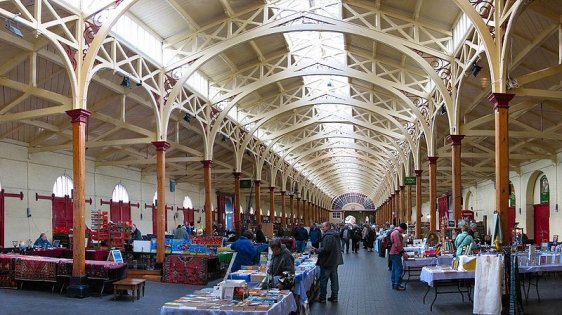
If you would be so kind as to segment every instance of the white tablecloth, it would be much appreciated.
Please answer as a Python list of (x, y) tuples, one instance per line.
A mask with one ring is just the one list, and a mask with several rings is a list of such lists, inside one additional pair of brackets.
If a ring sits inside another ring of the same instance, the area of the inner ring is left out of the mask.
[(426, 266), (443, 265), (451, 266), (452, 265), (453, 257), (451, 256), (440, 256), (438, 257), (434, 257), (412, 258), (407, 258), (409, 259), (403, 261), (403, 264), (404, 268), (410, 267), (411, 268), (417, 268)]
[[(308, 300), (306, 292), (308, 292), (312, 286), (314, 282), (314, 280), (318, 278), (320, 274), (320, 270), (319, 266), (315, 266), (315, 267), (305, 272), (302, 272), (302, 281), (295, 281), (295, 289), (294, 287), (295, 294), (299, 295), (301, 304), (304, 305)], [(296, 273), (299, 274), (299, 272)]]
[(443, 269), (438, 266), (434, 267), (423, 267), (420, 276), (420, 281), (425, 282), (430, 286), (433, 287), (435, 281), (445, 280), (466, 279), (474, 279), (475, 275), (475, 271), (468, 271), (446, 270)]
[(543, 272), (562, 271), (562, 264), (549, 264), (545, 265), (539, 265), (519, 266), (519, 273), (530, 273)]
[(230, 310), (208, 309), (198, 309), (194, 307), (189, 307), (175, 306), (173, 307), (165, 305), (161, 307), (160, 315), (181, 315), (185, 314), (196, 315), (286, 315), (297, 310), (297, 306), (293, 294), (289, 293), (288, 295), (284, 296), (282, 300), (276, 303), (267, 311), (250, 311)]

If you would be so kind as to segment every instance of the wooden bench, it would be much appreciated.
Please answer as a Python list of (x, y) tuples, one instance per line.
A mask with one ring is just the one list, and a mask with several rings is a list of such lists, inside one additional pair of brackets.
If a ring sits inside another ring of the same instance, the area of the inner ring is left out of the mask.
[(136, 293), (136, 300), (140, 299), (140, 293), (142, 288), (142, 295), (144, 298), (144, 294), (145, 280), (143, 279), (136, 279), (128, 278), (124, 279), (114, 282), (113, 281), (114, 301), (118, 296), (122, 296), (122, 292), (124, 291), (128, 293), (129, 290), (131, 290), (133, 299), (132, 300), (134, 303)]

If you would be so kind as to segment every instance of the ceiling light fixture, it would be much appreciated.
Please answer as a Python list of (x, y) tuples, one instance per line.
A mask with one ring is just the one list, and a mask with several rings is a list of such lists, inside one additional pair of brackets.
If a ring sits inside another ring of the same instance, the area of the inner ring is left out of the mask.
[(12, 18), (7, 20), (5, 26), (6, 29), (13, 34), (21, 38), (23, 38), (23, 33), (18, 26), (18, 25), (15, 19), (20, 15), (22, 14), (20, 13), (16, 13)]
[(479, 59), (477, 59), (472, 63), (471, 68), (471, 72), (474, 77), (478, 77), (477, 76), (482, 69), (482, 68), (479, 64), (478, 66)]
[(122, 81), (120, 85), (127, 88), (131, 88), (131, 82), (129, 77), (128, 76), (124, 76)]
[(190, 123), (192, 118), (194, 118), (188, 113), (186, 113), (183, 119), (185, 122), (189, 124)]

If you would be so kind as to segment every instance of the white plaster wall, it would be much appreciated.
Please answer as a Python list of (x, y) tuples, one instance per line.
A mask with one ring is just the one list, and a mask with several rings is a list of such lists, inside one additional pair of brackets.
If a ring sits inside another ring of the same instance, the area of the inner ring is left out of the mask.
[[(0, 141), (0, 179), (1, 187), (8, 193), (24, 192), (24, 199), (6, 198), (5, 203), (5, 246), (11, 246), (11, 240), (35, 240), (41, 232), (46, 232), (52, 238), (52, 219), (51, 202), (47, 200), (36, 200), (35, 194), (46, 195), (51, 195), (56, 178), (65, 174), (72, 177), (72, 156), (68, 153), (38, 153), (28, 154), (27, 147)], [(156, 189), (156, 174), (144, 175), (138, 169), (127, 167), (96, 167), (94, 161), (86, 160), (86, 199), (92, 198), (93, 204), (86, 204), (86, 225), (91, 226), (91, 211), (99, 209), (109, 212), (109, 205), (100, 205), (100, 199), (107, 201), (111, 199), (114, 187), (119, 183), (123, 184), (127, 189), (131, 203), (140, 203), (140, 208), (131, 208), (132, 220), (144, 234), (152, 233), (152, 214), (150, 208), (145, 209), (144, 204), (152, 204), (152, 199)], [(181, 207), (186, 193), (191, 198), (196, 209), (203, 209), (204, 193), (203, 186), (199, 184), (177, 183), (175, 192), (169, 192), (169, 180), (166, 178), (166, 204), (174, 207), (172, 211), (168, 210), (168, 232), (172, 231), (174, 227), (183, 222), (183, 212), (179, 212), (177, 218), (173, 218), (177, 207)], [(204, 214), (195, 212), (195, 221), (200, 220), (204, 225)], [(27, 207), (31, 212), (31, 217), (27, 217)], [(216, 196), (213, 190), (211, 196)], [(212, 204), (216, 203), (215, 197)]]

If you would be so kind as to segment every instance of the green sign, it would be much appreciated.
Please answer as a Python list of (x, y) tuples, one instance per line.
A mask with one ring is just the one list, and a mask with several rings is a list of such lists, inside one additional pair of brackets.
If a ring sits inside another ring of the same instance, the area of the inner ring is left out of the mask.
[(543, 203), (549, 203), (550, 199), (549, 188), (549, 183), (547, 178), (546, 175), (543, 175), (540, 179), (540, 202)]
[(240, 188), (251, 188), (252, 186), (252, 180), (250, 179), (241, 179), (240, 182)]
[(405, 177), (404, 182), (405, 185), (416, 185), (416, 177), (414, 176), (410, 177)]

